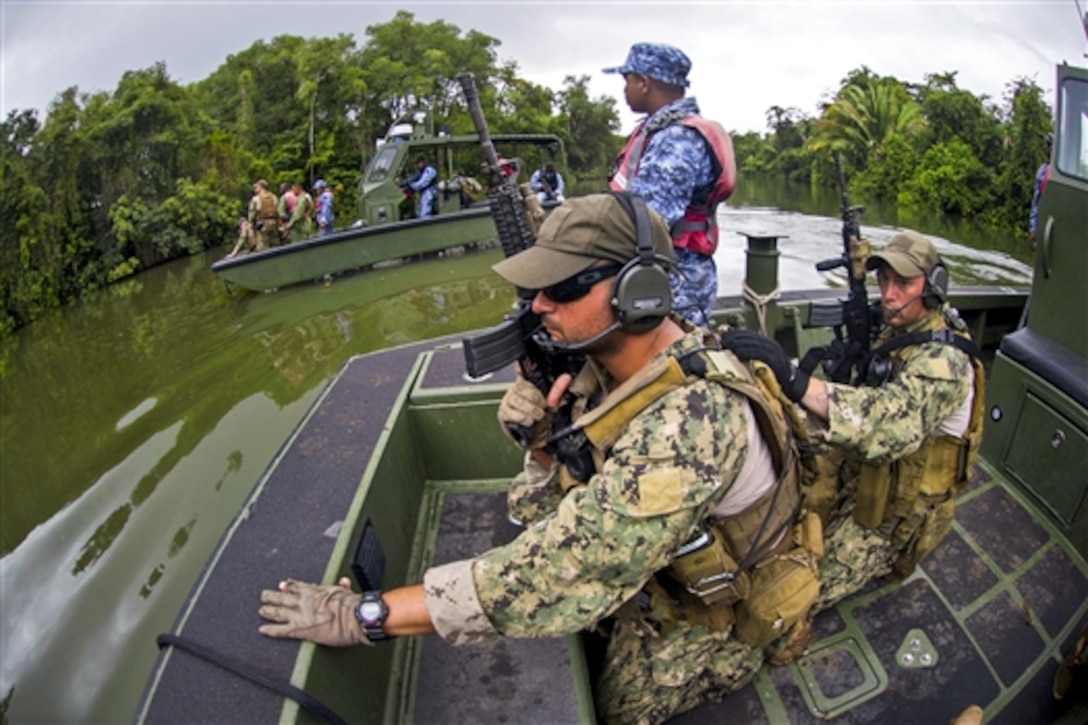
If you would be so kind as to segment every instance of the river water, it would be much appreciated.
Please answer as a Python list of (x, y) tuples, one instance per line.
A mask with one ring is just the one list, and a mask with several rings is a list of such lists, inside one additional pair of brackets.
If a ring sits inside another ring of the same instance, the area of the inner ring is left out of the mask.
[[(18, 331), (0, 350), (0, 694), (0, 713), (10, 722), (130, 721), (156, 655), (155, 636), (169, 629), (194, 580), (235, 511), (328, 379), (353, 355), (494, 324), (510, 306), (514, 293), (489, 268), (501, 255), (494, 250), (374, 270), (334, 281), (257, 295), (231, 295), (208, 268), (225, 249), (152, 269)], [(841, 253), (836, 194), (752, 183), (743, 185), (720, 216), (723, 242), (717, 254), (721, 294), (739, 294), (743, 272), (744, 233), (781, 235), (781, 288), (842, 287), (842, 276), (814, 272), (813, 263)], [(931, 234), (949, 266), (954, 284), (1026, 284), (1031, 280), (1024, 245), (943, 220), (905, 219), (873, 209), (863, 218), (863, 232), (880, 247), (901, 223)]]

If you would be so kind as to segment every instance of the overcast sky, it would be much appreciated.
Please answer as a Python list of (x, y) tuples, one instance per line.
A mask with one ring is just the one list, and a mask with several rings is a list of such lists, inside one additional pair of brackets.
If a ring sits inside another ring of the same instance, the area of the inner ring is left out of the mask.
[(57, 93), (74, 84), (83, 91), (114, 90), (122, 73), (164, 61), (172, 78), (184, 84), (204, 79), (231, 54), (284, 33), (310, 37), (352, 33), (362, 45), (367, 25), (388, 22), (399, 8), (410, 10), (421, 23), (442, 19), (465, 31), (475, 29), (500, 39), (499, 59), (517, 61), (523, 76), (558, 90), (565, 75), (589, 74), (591, 94), (615, 96), (625, 132), (636, 118), (625, 108), (619, 77), (600, 74), (601, 67), (621, 64), (631, 43), (644, 40), (670, 43), (684, 49), (692, 59), (691, 90), (706, 115), (737, 131), (764, 130), (766, 110), (773, 105), (796, 107), (810, 114), (850, 70), (866, 64), (875, 72), (921, 83), (926, 73), (957, 70), (959, 87), (1000, 100), (1008, 81), (1024, 75), (1049, 91), (1054, 85), (1054, 64), (1064, 61), (1085, 66), (1085, 37), (1074, 0), (1015, 0), (813, 1), (595, 2), (591, 1), (507, 2), (325, 2), (261, 0), (0, 0), (0, 102), (5, 118), (9, 110), (33, 107), (44, 111)]

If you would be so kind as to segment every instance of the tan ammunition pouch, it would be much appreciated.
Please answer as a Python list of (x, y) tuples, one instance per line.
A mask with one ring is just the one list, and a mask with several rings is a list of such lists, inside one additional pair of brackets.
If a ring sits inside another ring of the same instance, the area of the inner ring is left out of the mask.
[[(895, 571), (903, 576), (912, 571), (916, 563), (939, 543), (951, 528), (954, 496), (966, 485), (981, 441), (985, 401), (985, 372), (980, 361), (972, 358), (974, 377), (974, 395), (968, 429), (964, 436), (931, 436), (914, 452), (894, 461), (882, 464), (861, 463), (858, 477), (854, 518), (860, 526), (877, 531), (891, 540), (901, 552)], [(936, 315), (934, 330), (943, 327), (943, 319)], [(910, 348), (904, 348), (892, 354), (905, 355)]]
[(818, 515), (809, 511), (794, 528), (791, 543), (796, 545), (788, 551), (758, 564), (751, 573), (751, 594), (734, 607), (736, 623), (735, 632), (742, 641), (752, 647), (760, 647), (768, 644), (806, 616), (819, 593), (820, 585), (817, 575), (818, 564), (823, 555), (822, 527)]

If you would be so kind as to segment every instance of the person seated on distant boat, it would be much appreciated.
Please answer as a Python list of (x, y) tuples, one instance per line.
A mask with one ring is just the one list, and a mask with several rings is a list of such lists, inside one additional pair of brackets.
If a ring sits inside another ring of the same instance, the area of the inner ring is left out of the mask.
[(435, 168), (427, 162), (426, 157), (420, 156), (416, 160), (416, 171), (406, 179), (405, 184), (418, 195), (418, 209), (417, 214), (419, 218), (425, 218), (436, 215), (438, 211), (438, 174)]
[(315, 204), (310, 194), (304, 190), (301, 182), (295, 181), (292, 186), (292, 192), (295, 198), (291, 216), (286, 224), (286, 228), (290, 236), (290, 242), (296, 242), (314, 235), (314, 218)]
[(984, 372), (978, 351), (957, 311), (947, 305), (948, 272), (930, 240), (913, 230), (894, 234), (884, 249), (869, 256), (867, 267), (877, 273), (884, 326), (873, 345), (866, 381), (856, 386), (831, 383), (812, 377), (791, 362), (778, 342), (750, 331), (730, 330), (722, 333), (722, 345), (744, 359), (764, 360), (773, 370), (787, 397), (799, 404), (835, 456), (845, 454), (846, 464), (828, 466), (824, 475), (805, 488), (806, 506), (826, 517), (826, 553), (820, 568), (822, 589), (815, 612), (861, 589), (869, 580), (891, 574), (898, 580), (911, 574), (917, 562), (936, 547), (952, 527), (955, 496), (966, 484), (983, 435)]
[(563, 193), (564, 189), (564, 181), (562, 176), (556, 169), (554, 162), (548, 161), (543, 168), (536, 169), (530, 177), (530, 185), (537, 194), (538, 201), (542, 204), (546, 202), (561, 202), (565, 200)]
[(268, 183), (263, 179), (259, 179), (253, 187), (254, 194), (249, 203), (247, 217), (249, 221), (259, 238), (262, 249), (274, 247), (282, 244), (279, 229), (280, 219), (278, 209), (278, 201), (275, 195), (268, 191)]
[(459, 196), (460, 208), (465, 209), (471, 206), (483, 192), (483, 186), (474, 178), (466, 175), (460, 168), (450, 180), (438, 183), (440, 188), (447, 197), (456, 192)]
[(238, 225), (239, 234), (235, 245), (225, 258), (230, 259), (234, 257), (241, 251), (249, 252), (258, 251), (265, 248), (261, 242), (259, 236), (255, 233), (251, 224), (248, 219), (244, 217), (240, 217), (238, 221)]
[[(742, 363), (717, 346), (712, 334), (672, 314), (666, 268), (672, 264), (672, 245), (667, 225), (641, 199), (629, 195), (599, 194), (570, 199), (547, 216), (535, 245), (493, 266), (496, 272), (520, 289), (532, 291), (531, 310), (539, 316), (556, 352), (586, 355), (582, 369), (557, 376), (546, 394), (520, 375), (499, 404), (498, 421), (506, 433), (515, 425), (525, 434), (514, 438), (525, 451), (524, 468), (508, 490), (509, 513), (527, 525), (514, 541), (466, 560), (430, 567), (419, 584), (355, 594), (345, 578), (333, 587), (287, 580), (261, 594), (261, 634), (338, 646), (372, 643), (392, 637), (437, 633), (454, 646), (508, 637), (558, 637), (591, 629), (606, 640), (594, 691), (599, 716), (606, 722), (658, 722), (739, 688), (763, 665), (763, 649), (747, 644), (789, 624), (775, 605), (771, 618), (749, 605), (758, 597), (787, 594), (799, 606), (816, 596), (815, 555), (794, 542), (794, 520), (800, 499), (798, 459), (780, 406)], [(558, 458), (551, 440), (557, 435), (570, 442)], [(716, 585), (699, 587), (707, 577)]]
[(335, 217), (334, 208), (334, 199), (332, 191), (321, 178), (314, 182), (314, 189), (318, 196), (315, 202), (315, 215), (318, 227), (318, 236), (325, 236), (333, 233)]

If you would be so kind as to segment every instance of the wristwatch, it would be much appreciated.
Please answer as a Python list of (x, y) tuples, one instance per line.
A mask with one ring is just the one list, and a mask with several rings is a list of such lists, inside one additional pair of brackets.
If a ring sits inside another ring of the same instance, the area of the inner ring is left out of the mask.
[(376, 641), (388, 639), (388, 635), (382, 629), (389, 612), (388, 608), (382, 600), (380, 591), (372, 590), (364, 592), (355, 609), (355, 615), (360, 624), (364, 628), (367, 638), (372, 641)]

